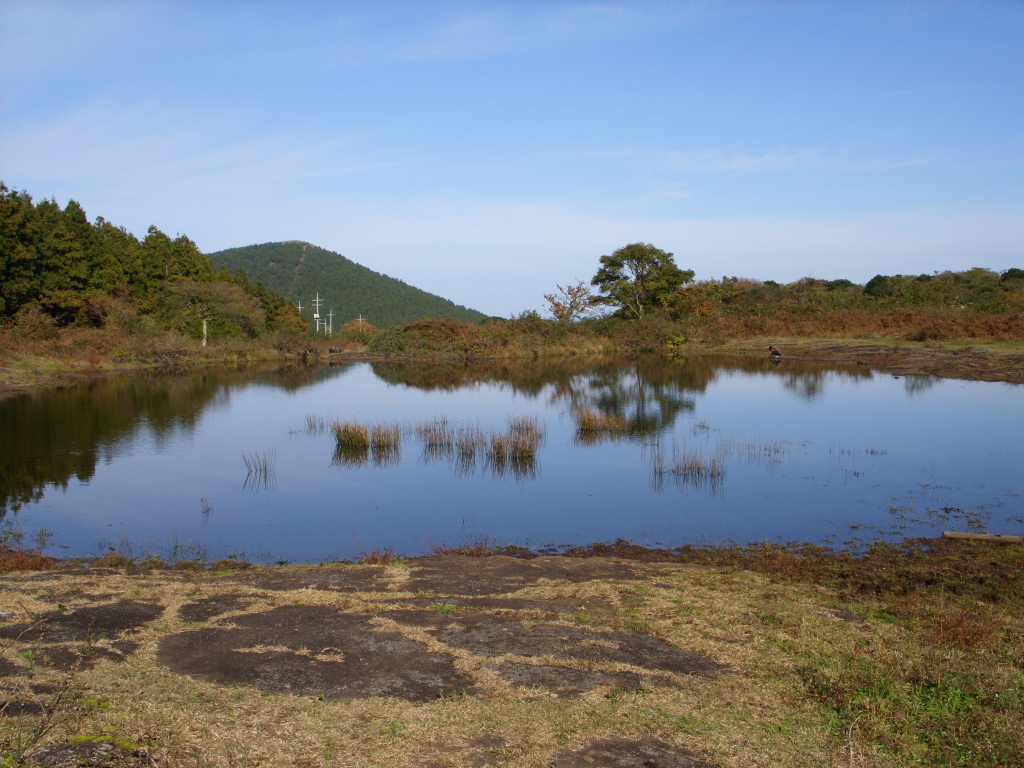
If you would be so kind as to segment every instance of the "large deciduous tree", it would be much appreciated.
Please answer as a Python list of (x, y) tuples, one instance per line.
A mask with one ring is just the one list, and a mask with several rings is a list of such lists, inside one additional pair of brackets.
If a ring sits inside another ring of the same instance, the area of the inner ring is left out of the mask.
[(692, 282), (694, 275), (693, 270), (682, 270), (674, 262), (673, 255), (647, 243), (633, 243), (600, 258), (601, 266), (591, 283), (598, 288), (599, 294), (594, 298), (594, 302), (619, 307), (620, 312), (630, 317), (641, 318), (660, 306), (663, 300), (684, 284)]

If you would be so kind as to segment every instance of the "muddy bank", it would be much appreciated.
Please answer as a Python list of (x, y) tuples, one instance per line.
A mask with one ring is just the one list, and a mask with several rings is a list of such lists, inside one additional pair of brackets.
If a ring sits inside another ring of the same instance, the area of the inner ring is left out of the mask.
[(1017, 384), (1024, 383), (1024, 345), (1003, 343), (976, 343), (967, 341), (939, 346), (913, 343), (870, 340), (823, 340), (787, 339), (783, 340), (744, 340), (713, 345), (693, 344), (680, 348), (685, 352), (697, 354), (727, 352), (768, 358), (768, 345), (773, 345), (781, 351), (780, 365), (784, 365), (787, 360), (862, 365), (878, 371), (895, 375), (923, 375), (965, 380), (998, 381)]

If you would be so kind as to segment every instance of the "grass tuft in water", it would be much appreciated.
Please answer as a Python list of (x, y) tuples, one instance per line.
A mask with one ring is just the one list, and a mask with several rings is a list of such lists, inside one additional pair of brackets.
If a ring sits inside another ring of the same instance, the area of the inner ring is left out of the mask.
[(403, 432), (402, 426), (398, 424), (380, 424), (371, 426), (369, 432), (370, 450), (374, 464), (381, 466), (391, 465), (399, 461)]
[(338, 448), (368, 450), (370, 446), (370, 430), (365, 426), (357, 422), (346, 421), (342, 422), (335, 421), (331, 425)]
[(671, 476), (678, 485), (708, 490), (714, 495), (720, 490), (726, 473), (725, 468), (724, 457), (717, 455), (708, 457), (696, 452), (680, 450), (677, 446), (673, 445), (671, 458), (665, 458), (663, 447), (660, 443), (650, 446), (653, 481), (656, 490), (663, 488), (665, 476)]
[(399, 462), (404, 429), (400, 424), (386, 423), (367, 425), (352, 421), (336, 422), (330, 424), (336, 443), (333, 462), (345, 466), (361, 466), (371, 460), (378, 466), (387, 466)]
[(370, 453), (370, 433), (368, 428), (361, 424), (349, 421), (343, 422), (336, 422), (331, 423), (331, 429), (335, 437), (336, 443), (333, 459), (334, 464), (342, 466), (361, 466), (368, 462)]
[(622, 415), (601, 413), (592, 409), (584, 408), (572, 411), (572, 417), (576, 427), (576, 442), (583, 445), (595, 445), (602, 442), (624, 436), (628, 429), (627, 421)]
[(305, 418), (304, 430), (307, 434), (314, 435), (320, 435), (331, 426), (329, 420), (322, 416), (314, 414), (307, 414)]
[(242, 458), (247, 470), (247, 475), (242, 487), (247, 489), (258, 490), (262, 488), (266, 490), (274, 490), (276, 486), (276, 452), (272, 450), (264, 453), (255, 452), (243, 454)]
[(624, 433), (627, 428), (627, 422), (621, 415), (601, 413), (591, 409), (579, 409), (573, 412), (572, 416), (578, 430), (584, 432)]
[(507, 431), (486, 432), (475, 426), (452, 424), (447, 419), (441, 418), (420, 423), (416, 428), (416, 432), (423, 445), (423, 459), (427, 462), (443, 459), (448, 460), (457, 473), (470, 473), (475, 471), (478, 461), (482, 458), (484, 469), (498, 478), (511, 472), (517, 479), (535, 476), (537, 452), (545, 434), (537, 417), (521, 417), (509, 416), (507, 423)]

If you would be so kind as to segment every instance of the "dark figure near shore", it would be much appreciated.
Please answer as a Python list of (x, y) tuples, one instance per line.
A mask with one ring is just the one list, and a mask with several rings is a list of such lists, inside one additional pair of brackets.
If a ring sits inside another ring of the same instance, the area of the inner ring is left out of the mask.
[(778, 349), (771, 345), (769, 347), (769, 359), (773, 362), (777, 363), (781, 361), (781, 353)]

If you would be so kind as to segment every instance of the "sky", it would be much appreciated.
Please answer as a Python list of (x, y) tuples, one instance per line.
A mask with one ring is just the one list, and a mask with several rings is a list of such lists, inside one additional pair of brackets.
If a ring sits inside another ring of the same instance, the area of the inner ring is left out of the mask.
[(0, 0), (0, 182), (40, 199), (77, 200), (85, 210), (143, 237), (150, 226), (194, 240), (203, 252), (272, 241), (304, 240), (463, 305), (502, 317), (545, 307), (544, 294), (594, 276), (601, 256), (633, 242), (652, 243), (702, 280), (732, 276), (789, 282), (807, 277), (865, 282), (876, 274), (915, 274), (984, 267), (1001, 271), (1024, 263), (1024, 1), (977, 0), (785, 2), (433, 2), (221, 1)]

